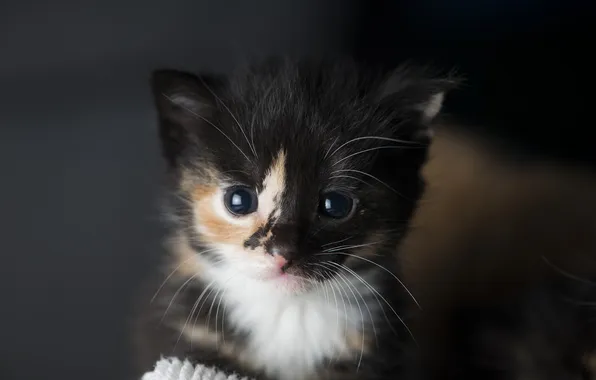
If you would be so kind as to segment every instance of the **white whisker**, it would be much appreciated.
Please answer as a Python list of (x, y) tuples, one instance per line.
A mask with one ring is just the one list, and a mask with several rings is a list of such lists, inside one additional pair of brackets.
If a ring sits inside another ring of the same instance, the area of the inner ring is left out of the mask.
[(337, 142), (339, 138), (339, 136), (337, 136), (332, 143), (326, 152), (323, 158), (324, 161), (328, 156), (331, 150)]
[[(345, 283), (352, 295), (355, 301), (358, 308), (360, 314), (361, 324), (361, 332), (362, 336), (361, 343), (361, 350), (356, 372), (359, 370), (362, 360), (364, 352), (365, 329), (364, 318), (363, 312), (355, 293), (352, 289), (352, 285), (346, 280), (346, 277), (337, 272), (335, 274)], [(346, 297), (350, 300), (350, 299), (346, 293)], [(351, 300), (349, 305), (352, 306)], [(371, 319), (372, 321), (372, 314)]]
[(394, 142), (411, 145), (420, 145), (420, 143), (414, 141), (410, 141), (391, 138), (378, 136), (362, 136), (364, 137), (359, 137), (352, 139), (341, 145), (331, 153), (330, 157), (331, 156), (332, 156), (338, 151), (347, 145), (357, 141), (370, 139), (375, 140), (389, 141)]
[(226, 110), (228, 113), (233, 119), (237, 125), (244, 137), (247, 142), (249, 147), (252, 151), (256, 158), (257, 156), (256, 150), (249, 140), (242, 126), (239, 122), (238, 120), (225, 103), (207, 84), (200, 76), (199, 78), (205, 87), (220, 103)]
[[(360, 276), (354, 271), (342, 265), (332, 262), (327, 262), (334, 265), (340, 269), (342, 269), (348, 272), (363, 284), (371, 293), (375, 299), (375, 300), (379, 306), (388, 325), (394, 334), (398, 334), (393, 327), (392, 323), (391, 323), (387, 314), (385, 311), (385, 307), (381, 304), (381, 300), (379, 298), (380, 295), (373, 286), (368, 283), (365, 279)], [(385, 303), (388, 303), (384, 298)], [(336, 273), (336, 271), (333, 272)]]
[[(374, 321), (375, 318), (374, 318), (370, 309), (367, 303), (362, 294), (355, 285), (348, 282), (349, 286), (351, 286), (358, 296), (363, 303), (365, 307), (366, 308), (370, 319), (371, 325), (376, 342), (378, 343), (377, 333)], [(332, 269), (332, 272), (339, 275), (339, 274), (336, 269), (331, 266), (330, 266), (326, 268)], [(324, 264), (329, 264), (329, 262), (325, 262), (323, 263), (319, 263), (319, 265)]]
[[(347, 297), (347, 294), (340, 283), (335, 279), (330, 279), (331, 282), (337, 286), (339, 294), (339, 299), (342, 301), (344, 313), (343, 324), (344, 335), (344, 339), (347, 339), (348, 318), (348, 309), (347, 307), (345, 298)], [(342, 297), (342, 292), (345, 297)]]
[(161, 322), (163, 322), (165, 318), (175, 299), (184, 287), (197, 278), (198, 277), (197, 273), (186, 280), (176, 291), (173, 295), (162, 317)]
[(256, 119), (257, 116), (260, 111), (265, 103), (265, 102), (273, 88), (275, 83), (273, 82), (266, 91), (262, 98), (259, 101), (254, 111), (251, 119), (250, 130), (250, 137), (253, 148), (253, 152), (257, 158), (258, 160), (258, 156), (256, 152), (254, 141), (254, 127)]
[(343, 172), (352, 172), (367, 176), (375, 180), (390, 190), (397, 194), (402, 195), (398, 191), (386, 183), (375, 176), (371, 174), (359, 170), (349, 169), (338, 169), (340, 170), (333, 171), (331, 174)]
[(323, 247), (334, 244), (340, 243), (348, 240), (354, 237), (352, 236), (345, 238), (340, 240), (329, 243), (323, 244), (322, 247)]
[[(225, 296), (228, 290), (227, 286), (222, 293), (222, 295), (221, 295), (216, 309), (215, 320), (216, 327), (215, 331), (215, 335), (217, 336), (218, 326), (218, 322), (219, 310), (221, 303)], [(222, 340), (225, 344), (224, 332), (225, 310), (226, 303), (224, 301), (224, 308), (222, 322)], [(235, 273), (234, 275), (227, 279), (225, 283), (229, 282), (234, 276), (235, 278)], [(210, 309), (209, 314), (210, 316), (211, 310), (211, 309)]]
[[(415, 342), (417, 342), (412, 332), (403, 319), (396, 311), (393, 307), (380, 292), (379, 292), (363, 278), (354, 271), (344, 265), (333, 262), (328, 263), (338, 266), (337, 267), (346, 271), (362, 282), (364, 286), (368, 288), (374, 295), (380, 297), (398, 319)], [(384, 307), (380, 306), (383, 311), (391, 329), (392, 329), (395, 334), (395, 331), (392, 326), (392, 325), (389, 321), (387, 316), (384, 311)]]
[[(336, 318), (336, 328), (338, 328), (339, 330), (340, 325), (339, 304), (335, 290), (332, 283), (328, 281), (329, 283), (329, 289), (331, 289), (333, 297), (335, 302)], [(335, 353), (329, 358), (329, 366), (330, 366), (334, 359)]]
[(373, 187), (374, 187), (372, 184), (360, 178), (348, 175), (334, 175), (329, 177), (331, 179), (344, 178), (348, 178), (365, 184), (366, 185)]
[[(188, 324), (193, 318), (195, 312), (206, 292), (209, 288), (211, 288), (215, 281), (211, 281), (205, 288), (194, 303), (186, 319), (182, 329), (174, 347), (178, 344)], [(194, 321), (192, 329), (193, 328), (194, 329), (195, 324), (198, 317), (198, 313)], [(192, 340), (191, 342), (191, 348), (192, 346)]]
[(357, 255), (343, 252), (334, 252), (330, 253), (322, 253), (316, 254), (316, 256), (325, 255), (332, 255), (339, 254), (359, 259), (374, 265), (381, 269), (393, 277), (403, 288), (408, 294), (415, 303), (416, 303), (417, 307), (421, 309), (421, 307), (419, 303), (414, 296), (402, 281), (392, 272), (383, 266), (373, 261)]
[(413, 147), (409, 147), (390, 145), (385, 145), (387, 146), (382, 146), (371, 148), (365, 149), (351, 154), (346, 156), (339, 160), (334, 162), (331, 166), (334, 166), (350, 158), (360, 154), (366, 153), (372, 151), (383, 149), (404, 149), (411, 148)]
[[(222, 342), (225, 347), (225, 328), (226, 314), (227, 304), (225, 301), (224, 304), (222, 312), (223, 317), (222, 318), (222, 331)], [(225, 297), (228, 290), (227, 288), (222, 296), (223, 297)], [(216, 313), (216, 320), (217, 318), (217, 311)], [(218, 305), (218, 309), (219, 311), (219, 307)]]
[[(159, 293), (163, 288), (167, 282), (181, 267), (183, 265), (189, 261), (196, 258), (192, 256), (188, 258), (179, 263), (179, 264), (165, 279), (157, 290), (153, 296), (150, 301), (152, 304)], [(206, 253), (214, 250), (216, 249), (208, 249), (210, 250), (206, 250), (199, 252), (195, 253), (198, 255)]]
[(346, 245), (329, 248), (329, 249), (322, 251), (322, 253), (332, 253), (339, 250), (350, 249), (365, 247), (382, 243), (386, 242), (388, 240), (381, 240), (379, 241), (378, 241), (356, 245)]

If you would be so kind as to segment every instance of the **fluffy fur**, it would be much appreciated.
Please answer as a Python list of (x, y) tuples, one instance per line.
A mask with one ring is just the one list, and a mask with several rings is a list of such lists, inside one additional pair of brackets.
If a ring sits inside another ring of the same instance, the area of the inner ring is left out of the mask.
[[(415, 301), (396, 274), (387, 269), (394, 260), (395, 248), (404, 234), (423, 187), (420, 175), (433, 121), (440, 109), (444, 92), (453, 82), (429, 78), (419, 71), (402, 68), (388, 75), (365, 70), (353, 63), (275, 60), (244, 68), (228, 76), (196, 75), (168, 70), (156, 71), (152, 83), (158, 112), (164, 156), (168, 164), (169, 192), (168, 214), (171, 233), (167, 250), (166, 271), (156, 280), (152, 292), (158, 291), (149, 310), (144, 312), (140, 334), (143, 372), (161, 355), (178, 355), (238, 373), (272, 379), (381, 378), (402, 373), (406, 349), (412, 341), (403, 310)], [(226, 198), (235, 185), (252, 191), (258, 207), (247, 215), (233, 215), (226, 207)], [(335, 219), (321, 213), (329, 193), (340, 194), (353, 202), (353, 209), (345, 218)]]

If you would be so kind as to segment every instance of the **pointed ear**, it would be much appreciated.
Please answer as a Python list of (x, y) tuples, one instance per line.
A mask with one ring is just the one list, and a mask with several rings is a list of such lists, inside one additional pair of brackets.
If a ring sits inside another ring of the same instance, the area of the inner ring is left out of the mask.
[(205, 76), (200, 77), (186, 72), (165, 69), (153, 71), (151, 79), (151, 86), (159, 119), (159, 130), (163, 153), (169, 164), (175, 166), (188, 143), (195, 138), (192, 132), (206, 121), (215, 106), (215, 100), (212, 89), (216, 86), (218, 81), (215, 77)]
[(430, 137), (432, 136), (431, 124), (442, 109), (445, 94), (456, 87), (459, 81), (452, 75), (443, 78), (431, 75), (430, 70), (403, 65), (392, 72), (381, 85), (379, 93), (379, 100), (383, 103), (389, 103), (389, 106), (396, 108), (402, 114), (410, 115), (417, 119), (420, 127), (415, 135)]
[(189, 73), (175, 70), (165, 69), (162, 69), (153, 71), (151, 79), (151, 86), (159, 114), (166, 116), (180, 109), (186, 109), (193, 112), (199, 112), (205, 108), (213, 105), (213, 94), (210, 87), (216, 85), (216, 78), (209, 76), (199, 76)]

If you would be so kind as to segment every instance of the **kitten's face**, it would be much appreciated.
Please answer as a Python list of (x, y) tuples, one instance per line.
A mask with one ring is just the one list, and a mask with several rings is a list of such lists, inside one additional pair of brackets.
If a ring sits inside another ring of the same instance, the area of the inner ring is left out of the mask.
[(401, 72), (385, 81), (366, 77), (353, 66), (326, 66), (280, 62), (260, 66), (228, 78), (198, 77), (171, 71), (156, 71), (153, 84), (160, 117), (162, 141), (174, 182), (176, 197), (183, 200), (176, 205), (179, 229), (192, 248), (191, 254), (182, 257), (185, 267), (197, 272), (222, 269), (272, 285), (272, 291), (306, 291), (318, 282), (371, 267), (385, 247), (395, 247), (406, 226), (421, 190), (419, 169), (425, 158), (428, 124), (440, 106), (439, 82), (410, 77)]

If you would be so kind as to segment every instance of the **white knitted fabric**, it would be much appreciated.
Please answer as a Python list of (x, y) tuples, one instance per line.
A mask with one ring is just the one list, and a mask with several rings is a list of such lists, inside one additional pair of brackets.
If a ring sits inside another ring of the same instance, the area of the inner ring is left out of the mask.
[(232, 374), (228, 374), (218, 370), (219, 369), (207, 367), (203, 365), (193, 365), (187, 361), (181, 361), (176, 358), (163, 358), (156, 363), (154, 370), (143, 375), (142, 380), (253, 380), (246, 377), (242, 377)]

